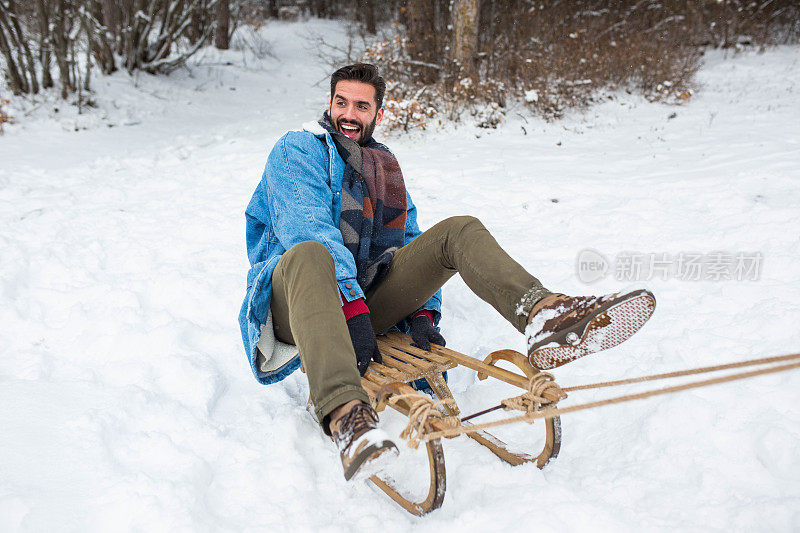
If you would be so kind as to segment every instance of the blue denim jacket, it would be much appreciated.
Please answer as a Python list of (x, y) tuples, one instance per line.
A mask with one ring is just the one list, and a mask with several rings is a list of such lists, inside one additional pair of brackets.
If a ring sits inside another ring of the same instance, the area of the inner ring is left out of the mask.
[[(330, 135), (315, 123), (308, 123), (303, 131), (291, 131), (278, 140), (268, 157), (264, 172), (246, 210), (246, 243), (250, 267), (247, 277), (247, 292), (238, 317), (245, 349), (252, 370), (259, 383), (268, 384), (282, 380), (301, 365), (296, 347), (278, 342), (274, 337), (270, 307), (272, 274), (282, 254), (296, 244), (306, 241), (315, 241), (324, 245), (334, 259), (336, 279), (341, 292), (349, 301), (365, 297), (356, 280), (356, 267), (354, 257), (344, 246), (340, 230), (341, 190), (345, 164), (337, 151)], [(416, 208), (407, 195), (407, 219), (405, 231), (405, 245), (421, 234), (416, 219)], [(440, 316), (441, 296), (440, 290), (420, 308), (432, 310), (437, 324)], [(256, 356), (257, 345), (265, 358), (259, 363)], [(347, 283), (352, 284), (355, 294), (351, 295)]]

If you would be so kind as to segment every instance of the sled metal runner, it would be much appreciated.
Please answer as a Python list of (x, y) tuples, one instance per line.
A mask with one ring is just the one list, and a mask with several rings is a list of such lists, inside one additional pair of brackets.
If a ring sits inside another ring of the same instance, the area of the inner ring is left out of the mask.
[[(388, 405), (406, 417), (410, 416), (413, 406), (405, 395), (413, 395), (417, 393), (409, 384), (416, 380), (425, 378), (440, 402), (440, 416), (428, 416), (423, 423), (426, 432), (447, 430), (446, 418), (468, 427), (470, 422), (460, 420), (461, 413), (442, 373), (460, 365), (477, 371), (479, 379), (494, 378), (528, 391), (533, 377), (540, 371), (532, 366), (523, 354), (510, 350), (502, 350), (492, 353), (482, 361), (473, 357), (433, 344), (430, 352), (412, 346), (409, 335), (393, 332), (378, 337), (378, 345), (383, 357), (383, 363), (372, 362), (361, 381), (377, 411), (382, 411)], [(411, 501), (391, 480), (372, 475), (370, 480), (396, 502), (413, 515), (422, 516), (442, 506), (446, 487), (446, 475), (441, 438), (425, 441), (430, 474), (430, 484), (426, 498), (421, 501)], [(543, 449), (536, 455), (511, 451), (504, 442), (486, 431), (471, 432), (466, 435), (487, 448), (503, 461), (515, 466), (533, 462), (541, 469), (558, 455), (560, 447), (560, 417), (543, 419), (546, 435)], [(495, 366), (501, 360), (510, 362), (520, 370), (520, 374)], [(564, 396), (548, 392), (542, 393), (553, 405)]]

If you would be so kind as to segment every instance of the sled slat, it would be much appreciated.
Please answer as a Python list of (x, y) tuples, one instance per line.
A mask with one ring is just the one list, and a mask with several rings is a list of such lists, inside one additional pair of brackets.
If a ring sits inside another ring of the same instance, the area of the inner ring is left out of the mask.
[(452, 366), (452, 363), (448, 362), (441, 364), (422, 357), (415, 356), (398, 349), (384, 345), (382, 352), (388, 355), (393, 359), (398, 360), (407, 365), (426, 372), (442, 372)]
[(368, 370), (364, 377), (362, 377), (362, 382), (367, 381), (371, 382), (379, 387), (386, 384), (391, 382), (396, 381), (381, 374), (376, 371)]
[[(436, 345), (432, 345), (431, 351), (455, 363), (488, 375), (515, 386), (525, 389), (527, 389), (528, 381), (526, 377), (495, 366), (491, 366), (473, 357), (468, 356), (447, 348)], [(408, 336), (395, 332), (385, 334), (389, 342), (395, 342), (404, 343), (403, 337), (408, 337)], [(410, 346), (410, 342), (408, 346), (403, 345), (403, 349), (409, 353), (423, 357), (427, 352), (415, 347)]]
[[(399, 370), (391, 365), (387, 365), (375, 362), (370, 363), (370, 368), (381, 374), (387, 378), (393, 381), (405, 381), (405, 373)], [(388, 362), (385, 358), (383, 362)]]
[(406, 374), (415, 375), (433, 370), (433, 368), (423, 367), (422, 365), (416, 366), (403, 361), (396, 358), (391, 355), (383, 358), (384, 364), (401, 371)]
[(395, 352), (399, 352), (398, 357), (408, 357), (412, 356), (419, 357), (437, 364), (444, 365), (451, 365), (452, 361), (445, 357), (411, 346), (410, 340), (404, 339), (404, 335), (395, 332), (385, 334), (386, 339), (378, 338), (378, 343), (381, 349), (386, 349)]

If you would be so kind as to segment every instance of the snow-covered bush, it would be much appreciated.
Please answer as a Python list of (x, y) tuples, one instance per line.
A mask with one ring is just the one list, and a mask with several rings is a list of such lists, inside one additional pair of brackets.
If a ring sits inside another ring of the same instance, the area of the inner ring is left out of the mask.
[(390, 130), (396, 130), (401, 129), (405, 131), (416, 128), (425, 129), (427, 121), (436, 115), (436, 110), (432, 107), (424, 103), (413, 97), (398, 99), (388, 94), (384, 101), (385, 112), (383, 122), (383, 127)]

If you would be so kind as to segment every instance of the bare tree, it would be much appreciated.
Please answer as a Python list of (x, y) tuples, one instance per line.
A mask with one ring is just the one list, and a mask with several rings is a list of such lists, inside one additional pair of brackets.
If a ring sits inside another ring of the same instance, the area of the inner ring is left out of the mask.
[[(330, 16), (330, 0), (313, 0), (313, 9), (314, 15), (320, 18), (326, 18)], [(277, 18), (278, 9), (277, 0), (270, 0), (270, 6), (275, 5), (275, 15)]]
[[(56, 0), (53, 6), (53, 17), (51, 25), (53, 51), (59, 72), (62, 98), (66, 98), (68, 93), (75, 90), (76, 85), (74, 71), (70, 64), (74, 61), (74, 41), (77, 34), (73, 31), (75, 23), (75, 15), (72, 3), (68, 0)], [(69, 56), (72, 51), (72, 57)]]
[(361, 19), (364, 23), (366, 32), (371, 35), (376, 35), (376, 23), (375, 0), (359, 0), (359, 14)]
[(460, 68), (462, 74), (472, 76), (476, 75), (476, 60), (478, 48), (478, 22), (479, 4), (478, 0), (454, 0), (452, 7), (453, 42), (451, 50), (453, 59)]
[(107, 33), (109, 33), (109, 37), (115, 40), (119, 39), (120, 13), (119, 2), (114, 0), (102, 0), (102, 17), (101, 22)]
[(227, 50), (229, 46), (230, 6), (229, 0), (218, 0), (216, 18), (215, 40), (214, 38), (216, 48), (223, 50)]
[(267, 0), (267, 15), (271, 18), (278, 18), (279, 14), (279, 0)]
[(42, 88), (49, 88), (53, 86), (53, 82), (50, 69), (51, 65), (51, 44), (49, 26), (49, 10), (44, 0), (37, 0), (36, 6), (38, 27), (40, 36), (39, 45), (39, 59), (42, 72)]
[[(435, 0), (408, 0), (405, 6), (408, 32), (408, 52), (411, 59), (419, 63), (436, 64), (440, 61), (437, 39), (436, 14)], [(428, 83), (435, 81), (439, 75), (436, 71), (429, 69), (424, 69), (419, 72), (423, 82)]]
[(27, 38), (22, 29), (17, 12), (17, 6), (13, 0), (8, 0), (4, 3), (0, 1), (0, 50), (3, 54), (8, 64), (9, 77), (11, 82), (12, 91), (18, 94), (23, 93), (37, 93), (39, 89), (34, 61)]
[[(153, 73), (172, 70), (184, 64), (210, 37), (215, 27), (215, 10), (218, 0), (149, 0), (148, 5), (144, 6), (144, 0), (125, 0), (122, 17), (120, 50), (125, 68), (130, 72), (139, 69)], [(178, 53), (173, 53), (173, 48), (184, 37), (191, 43), (188, 49)], [(141, 11), (138, 7), (144, 7), (147, 11)]]
[[(236, 28), (230, 0), (25, 0), (0, 0), (0, 55), (3, 59), (3, 70), (10, 88), (15, 94), (36, 93), (40, 87), (38, 77), (40, 73), (43, 87), (53, 87), (52, 62), (56, 66), (62, 98), (77, 90), (89, 89), (92, 68), (96, 67), (106, 74), (116, 71), (118, 60), (130, 72), (139, 69), (153, 73), (169, 71), (181, 65), (209, 40), (217, 27), (217, 46), (228, 47), (231, 32)], [(237, 18), (250, 17), (259, 10), (257, 0), (233, 0)]]
[(13, 49), (9, 37), (6, 36), (6, 28), (0, 25), (0, 50), (5, 58), (6, 66), (5, 70), (9, 83), (11, 89), (14, 94), (22, 94), (28, 92), (27, 82), (21, 73), (13, 56)]

